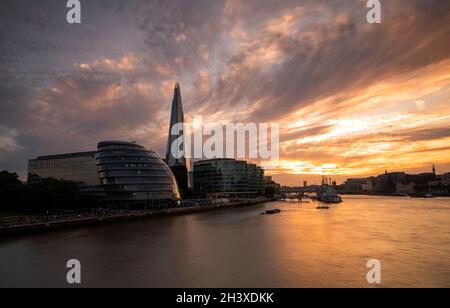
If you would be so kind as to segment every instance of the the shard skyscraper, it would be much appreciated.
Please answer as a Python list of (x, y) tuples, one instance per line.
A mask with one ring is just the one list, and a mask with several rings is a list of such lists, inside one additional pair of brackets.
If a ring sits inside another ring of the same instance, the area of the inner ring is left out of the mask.
[[(172, 135), (172, 130), (175, 125), (184, 123), (184, 117), (181, 94), (180, 84), (176, 83), (174, 91), (174, 96), (172, 104), (171, 117), (170, 123), (166, 157), (166, 162), (171, 169), (177, 181), (181, 194), (184, 195), (187, 193), (190, 186), (189, 174), (190, 168), (190, 163), (185, 154), (184, 142), (182, 142), (184, 136), (182, 131), (178, 134)], [(173, 153), (173, 149), (176, 149), (175, 153)]]

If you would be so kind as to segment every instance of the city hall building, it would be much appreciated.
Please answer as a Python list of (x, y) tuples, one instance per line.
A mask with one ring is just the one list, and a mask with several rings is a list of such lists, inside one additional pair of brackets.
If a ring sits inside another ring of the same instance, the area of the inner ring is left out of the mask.
[(154, 153), (135, 143), (114, 141), (99, 142), (97, 151), (65, 154), (61, 155), (43, 156), (29, 161), (28, 174), (28, 184), (34, 184), (45, 178), (61, 179), (78, 183), (82, 191), (94, 193), (120, 203), (140, 203), (148, 201), (167, 201), (172, 202), (178, 200), (180, 196), (175, 179), (169, 167)]

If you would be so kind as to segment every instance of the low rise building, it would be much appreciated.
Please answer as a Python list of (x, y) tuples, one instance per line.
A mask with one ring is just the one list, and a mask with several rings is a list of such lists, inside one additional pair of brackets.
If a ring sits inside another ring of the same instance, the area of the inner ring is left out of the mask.
[(196, 162), (194, 165), (193, 177), (194, 181), (194, 190), (198, 193), (207, 194), (211, 196), (245, 197), (249, 197), (264, 194), (265, 190), (264, 175), (264, 170), (256, 165), (242, 161), (231, 159), (213, 159)]
[(83, 152), (57, 155), (41, 156), (36, 159), (29, 160), (28, 165), (28, 176), (27, 183), (32, 184), (38, 182), (44, 178), (49, 178), (62, 179), (85, 185), (94, 186), (100, 185), (100, 181), (97, 170), (97, 151), (91, 151), (89, 152)]
[(356, 178), (352, 179), (348, 179), (344, 184), (345, 191), (348, 193), (359, 193), (366, 192), (367, 190), (367, 179), (365, 178)]
[(407, 184), (397, 183), (396, 186), (396, 193), (401, 194), (411, 194), (415, 192), (415, 188), (416, 184), (415, 183), (411, 183)]
[(279, 183), (275, 182), (271, 176), (265, 176), (264, 179), (265, 189), (265, 193), (268, 194), (279, 194), (281, 189), (281, 185)]

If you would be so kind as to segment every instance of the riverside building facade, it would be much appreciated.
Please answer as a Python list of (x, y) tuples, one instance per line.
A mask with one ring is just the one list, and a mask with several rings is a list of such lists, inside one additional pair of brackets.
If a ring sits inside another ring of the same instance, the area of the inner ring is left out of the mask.
[(243, 197), (252, 197), (263, 194), (265, 190), (264, 174), (264, 170), (258, 166), (242, 161), (231, 159), (212, 159), (194, 163), (193, 179), (195, 192), (209, 195), (210, 196)]
[(28, 184), (34, 184), (45, 178), (61, 179), (78, 183), (82, 191), (93, 193), (105, 197), (110, 201), (122, 204), (135, 204), (147, 202), (173, 202), (181, 198), (178, 189), (174, 176), (169, 168), (156, 154), (135, 143), (116, 141), (99, 142), (97, 151), (65, 154), (61, 155), (43, 156), (29, 161), (28, 174)]
[(157, 156), (155, 152), (146, 150), (143, 146), (133, 143), (113, 141), (100, 142), (98, 146), (97, 163), (98, 175), (107, 195), (111, 200), (124, 201), (168, 200), (175, 200), (180, 198), (177, 185), (174, 177), (168, 166)]
[(100, 184), (100, 181), (97, 172), (97, 151), (92, 151), (90, 152), (86, 152), (72, 153), (59, 155), (41, 156), (36, 159), (29, 160), (28, 167), (28, 177), (27, 182), (30, 184), (36, 183), (45, 178), (51, 178), (62, 179), (78, 183), (83, 185), (96, 186)]

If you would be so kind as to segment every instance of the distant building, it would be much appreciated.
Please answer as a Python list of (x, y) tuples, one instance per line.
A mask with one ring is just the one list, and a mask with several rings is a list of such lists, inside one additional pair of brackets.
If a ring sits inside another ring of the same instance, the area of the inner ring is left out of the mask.
[(446, 186), (450, 186), (450, 173), (446, 173), (442, 175), (441, 178), (441, 183)]
[(446, 173), (439, 176), (436, 176), (435, 180), (430, 181), (427, 183), (430, 193), (437, 195), (441, 195), (446, 196), (450, 194), (450, 173)]
[(275, 182), (271, 176), (266, 176), (264, 177), (265, 193), (268, 194), (276, 194), (280, 193), (281, 187), (281, 185), (280, 184)]
[(366, 192), (367, 190), (367, 179), (365, 178), (357, 178), (353, 179), (348, 179), (344, 184), (345, 191), (348, 193), (359, 193)]
[(415, 188), (416, 184), (412, 182), (412, 183), (407, 184), (397, 183), (396, 186), (396, 193), (401, 194), (411, 194), (415, 192)]
[(265, 190), (264, 174), (264, 170), (257, 166), (246, 162), (232, 159), (212, 159), (194, 163), (193, 177), (194, 181), (194, 189), (197, 193), (201, 193), (218, 196), (241, 197), (249, 197), (264, 194)]
[(367, 177), (366, 188), (367, 193), (373, 193), (375, 192), (376, 182), (376, 177), (369, 177), (368, 179)]
[(450, 196), (450, 187), (449, 185), (445, 185), (441, 184), (439, 185), (433, 186), (429, 186), (429, 193), (436, 196)]
[(438, 177), (433, 173), (420, 173), (422, 174), (408, 175), (406, 177), (406, 182), (408, 183), (413, 182), (417, 184), (418, 185), (427, 185), (429, 182), (438, 180)]
[(415, 174), (411, 175), (404, 172), (386, 172), (376, 177), (370, 177), (366, 179), (349, 179), (340, 187), (339, 191), (350, 193), (369, 193), (392, 194), (396, 193), (403, 194), (416, 194), (431, 193), (440, 196), (446, 196), (450, 195), (450, 172), (442, 175), (436, 175), (436, 169), (433, 165), (432, 173), (427, 173)]
[(383, 174), (378, 176), (375, 180), (375, 184), (374, 191), (378, 193), (396, 193), (397, 188), (397, 184), (400, 183), (405, 184), (410, 182), (412, 181), (408, 181), (407, 175), (403, 172), (396, 172), (388, 173), (387, 171)]
[(133, 143), (114, 141), (99, 142), (97, 151), (38, 157), (29, 161), (28, 176), (28, 184), (34, 184), (46, 178), (53, 178), (76, 182), (80, 185), (81, 191), (95, 193), (108, 198), (109, 200), (128, 204), (138, 203), (146, 201), (175, 201), (181, 197), (174, 177), (170, 169), (154, 152), (146, 150), (143, 146)]
[(404, 181), (406, 178), (406, 173), (404, 172), (395, 172), (391, 173), (388, 173), (387, 176), (393, 180), (393, 181), (398, 182)]

